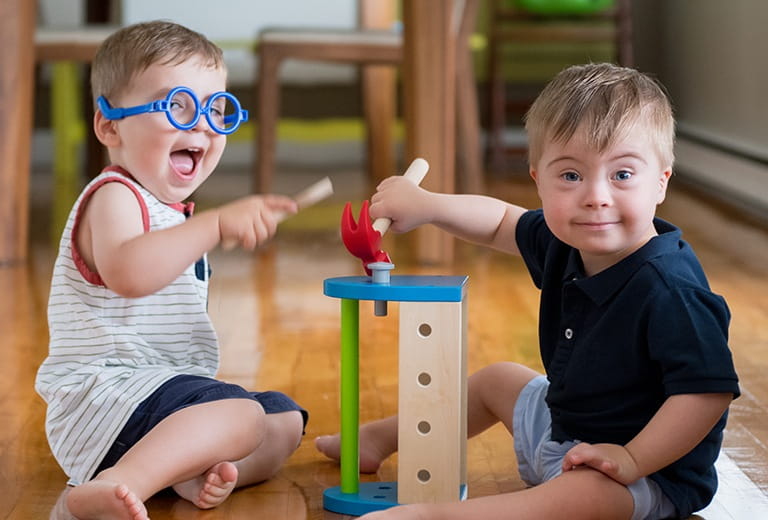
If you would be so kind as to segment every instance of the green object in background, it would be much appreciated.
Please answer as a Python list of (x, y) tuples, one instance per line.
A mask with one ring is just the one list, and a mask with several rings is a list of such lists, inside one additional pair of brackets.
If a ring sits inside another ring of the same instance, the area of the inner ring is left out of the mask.
[(516, 7), (533, 13), (545, 15), (570, 15), (591, 14), (605, 10), (613, 6), (615, 0), (515, 0)]
[(51, 120), (54, 142), (52, 215), (50, 233), (52, 244), (57, 247), (70, 210), (78, 195), (81, 188), (81, 164), (80, 151), (85, 141), (85, 123), (82, 119), (80, 64), (73, 62), (62, 61), (51, 64), (51, 103), (52, 109)]
[(340, 462), (340, 489), (342, 493), (358, 493), (359, 489), (359, 301), (351, 299), (341, 299), (341, 339), (340, 376), (341, 386), (340, 393), (341, 397)]

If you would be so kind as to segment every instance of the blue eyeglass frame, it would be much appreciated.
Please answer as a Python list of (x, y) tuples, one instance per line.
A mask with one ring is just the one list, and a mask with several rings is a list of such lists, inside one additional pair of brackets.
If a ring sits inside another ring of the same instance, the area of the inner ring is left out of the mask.
[[(220, 134), (230, 134), (237, 130), (243, 122), (248, 121), (248, 111), (243, 109), (238, 99), (231, 93), (224, 91), (216, 92), (210, 96), (206, 105), (202, 107), (199, 99), (191, 88), (179, 86), (170, 90), (164, 99), (158, 100), (142, 105), (138, 105), (133, 107), (119, 108), (112, 107), (104, 96), (99, 96), (96, 104), (107, 120), (117, 120), (136, 115), (154, 112), (164, 112), (171, 125), (180, 130), (190, 130), (198, 124), (200, 117), (204, 114), (210, 128)], [(172, 115), (170, 106), (173, 99), (178, 93), (184, 93), (190, 96), (195, 105), (195, 116), (188, 124), (179, 123)], [(235, 109), (234, 113), (224, 117), (224, 125), (232, 125), (227, 128), (220, 128), (213, 120), (210, 112), (214, 101), (222, 97), (232, 103)]]

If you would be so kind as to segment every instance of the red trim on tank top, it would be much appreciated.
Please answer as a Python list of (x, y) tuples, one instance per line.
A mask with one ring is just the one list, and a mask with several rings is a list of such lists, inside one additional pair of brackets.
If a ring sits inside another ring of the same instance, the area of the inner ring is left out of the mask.
[(75, 238), (80, 225), (83, 211), (89, 199), (97, 189), (110, 182), (119, 182), (129, 188), (134, 194), (141, 208), (142, 220), (144, 232), (148, 232), (150, 228), (150, 224), (149, 211), (143, 198), (137, 188), (126, 180), (129, 179), (134, 180), (128, 172), (118, 166), (113, 165), (105, 168), (101, 173), (115, 173), (115, 177), (107, 177), (92, 185), (82, 196), (75, 217), (70, 238), (70, 244), (72, 257), (76, 267), (85, 280), (95, 285), (106, 286), (98, 273), (93, 271), (88, 267), (77, 248)]

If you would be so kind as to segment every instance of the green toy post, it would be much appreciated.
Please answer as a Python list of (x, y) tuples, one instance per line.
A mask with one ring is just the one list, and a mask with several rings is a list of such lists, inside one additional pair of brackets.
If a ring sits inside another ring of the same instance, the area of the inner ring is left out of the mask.
[(351, 299), (341, 299), (341, 350), (340, 367), (341, 400), (340, 404), (341, 422), (340, 428), (341, 444), (341, 481), (340, 485), (342, 493), (358, 493), (359, 487), (359, 350), (359, 301)]

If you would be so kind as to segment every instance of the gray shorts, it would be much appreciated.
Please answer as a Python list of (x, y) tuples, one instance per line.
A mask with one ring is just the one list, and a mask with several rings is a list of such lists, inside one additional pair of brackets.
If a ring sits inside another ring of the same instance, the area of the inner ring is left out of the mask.
[[(518, 462), (520, 476), (527, 485), (534, 486), (555, 478), (562, 473), (561, 465), (565, 454), (580, 441), (557, 442), (551, 440), (551, 415), (545, 399), (549, 383), (544, 375), (532, 379), (522, 390), (514, 408), (513, 425), (514, 447)], [(675, 507), (661, 490), (657, 483), (647, 477), (642, 478), (628, 486), (634, 501), (634, 512), (631, 520), (653, 520), (676, 517)]]

